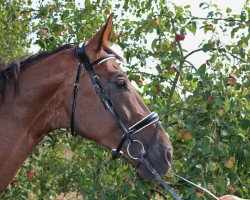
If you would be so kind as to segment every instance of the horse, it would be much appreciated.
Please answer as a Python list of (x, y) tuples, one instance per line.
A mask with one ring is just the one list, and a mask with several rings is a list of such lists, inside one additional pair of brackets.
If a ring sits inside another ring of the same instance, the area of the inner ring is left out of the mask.
[[(155, 113), (151, 113), (117, 61), (123, 59), (110, 48), (110, 40), (113, 24), (113, 15), (110, 15), (104, 26), (85, 44), (84, 52), (76, 51), (73, 45), (69, 44), (63, 45), (51, 51), (42, 52), (24, 59), (16, 60), (5, 66), (0, 72), (0, 194), (2, 194), (18, 171), (22, 164), (46, 135), (57, 129), (74, 129), (75, 134), (96, 142), (110, 150), (115, 148), (114, 155), (118, 154), (130, 164), (137, 168), (139, 176), (144, 179), (149, 179), (153, 177), (144, 166), (138, 164), (138, 159), (134, 159), (136, 152), (145, 148), (147, 152), (147, 159), (160, 175), (167, 173), (171, 167), (173, 148), (168, 135), (156, 119)], [(79, 74), (77, 69), (81, 68), (79, 58), (83, 52), (88, 59), (90, 63), (97, 63), (92, 72), (97, 74), (92, 77), (85, 71)], [(98, 77), (99, 85), (107, 97), (105, 102), (98, 97), (96, 88), (98, 84), (93, 85), (93, 81)], [(107, 110), (104, 104), (112, 105), (119, 122)], [(124, 133), (124, 131), (133, 129), (136, 134)], [(132, 147), (131, 139), (138, 143)]]

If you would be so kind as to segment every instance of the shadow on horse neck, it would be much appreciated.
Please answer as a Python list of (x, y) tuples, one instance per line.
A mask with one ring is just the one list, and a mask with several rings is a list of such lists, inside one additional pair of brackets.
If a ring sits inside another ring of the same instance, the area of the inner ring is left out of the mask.
[[(41, 53), (20, 61), (16, 61), (0, 71), (0, 97), (2, 100), (0, 107), (0, 195), (15, 175), (22, 164), (25, 160), (32, 152), (38, 143), (49, 133), (54, 130), (61, 128), (70, 128), (70, 121), (72, 97), (72, 92), (77, 71), (77, 67), (79, 60), (75, 53), (75, 49), (70, 45), (64, 45), (50, 52)], [(80, 77), (79, 88), (76, 111), (75, 129), (78, 135), (93, 140), (109, 149), (116, 148), (122, 137), (122, 133), (117, 123), (103, 106), (94, 89), (91, 80), (85, 70)], [(95, 70), (100, 79), (102, 85), (107, 94), (112, 101), (117, 112), (123, 122), (129, 127), (150, 114), (149, 110), (116, 61), (113, 59), (101, 63)], [(172, 147), (168, 137), (161, 126), (156, 137), (152, 142), (153, 133), (156, 128), (156, 123), (149, 126), (132, 137), (141, 142), (146, 146), (152, 147), (149, 152), (148, 159), (160, 174), (163, 174), (169, 170), (171, 163), (172, 151)], [(95, 35), (89, 42), (86, 48), (86, 52), (89, 58), (93, 61), (113, 51), (109, 48), (108, 41), (112, 26), (112, 20), (109, 19), (104, 27), (99, 31)], [(122, 149), (124, 152), (123, 158), (129, 163), (135, 166), (139, 165), (136, 160), (131, 159), (126, 151), (127, 142)], [(138, 169), (139, 175), (143, 178), (150, 178), (150, 174), (141, 165)], [(120, 59), (117, 54), (116, 58)]]

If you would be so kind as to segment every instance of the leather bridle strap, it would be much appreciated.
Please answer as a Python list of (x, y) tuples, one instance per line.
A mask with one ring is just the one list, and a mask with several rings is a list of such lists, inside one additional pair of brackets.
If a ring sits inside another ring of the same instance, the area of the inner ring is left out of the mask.
[[(132, 135), (147, 127), (148, 126), (157, 121), (159, 121), (159, 117), (157, 113), (153, 112), (135, 124), (133, 125), (128, 129), (129, 135)], [(121, 149), (124, 143), (127, 139), (127, 135), (125, 134), (124, 134), (117, 148), (116, 149), (112, 149), (112, 158), (114, 159), (119, 158), (122, 154), (122, 153)]]
[(157, 172), (147, 160), (142, 156), (138, 158), (138, 160), (143, 166), (147, 168), (147, 169), (159, 182), (174, 198), (176, 200), (181, 200), (181, 199), (172, 189), (168, 184), (164, 182), (164, 181)]
[(71, 115), (71, 134), (72, 136), (76, 136), (75, 129), (75, 112), (77, 100), (77, 97), (79, 85), (79, 81), (82, 68), (81, 63), (79, 63), (78, 66), (77, 74), (76, 79), (74, 84), (73, 95), (71, 110), (72, 110)]
[(93, 68), (94, 67), (103, 62), (109, 59), (115, 59), (115, 55), (113, 54), (108, 54), (98, 59), (94, 62), (92, 63), (87, 55), (85, 51), (85, 48), (87, 44), (87, 42), (83, 44), (83, 47), (78, 47), (75, 49), (77, 54), (80, 61), (79, 65), (78, 63), (78, 68), (76, 77), (74, 85), (72, 101), (71, 110), (71, 134), (72, 136), (76, 136), (75, 129), (75, 113), (76, 109), (77, 97), (79, 85), (79, 81), (81, 73), (83, 66), (87, 71), (91, 79), (96, 92), (100, 98), (105, 108), (108, 103), (106, 100), (108, 99), (104, 91), (99, 82), (99, 78), (95, 74)]
[[(147, 148), (138, 158), (133, 158), (132, 156), (132, 159), (138, 160), (139, 164), (138, 162), (137, 168), (139, 168), (141, 164), (142, 165), (153, 175), (166, 190), (173, 196), (175, 200), (181, 200), (181, 199), (178, 195), (178, 194), (174, 192), (170, 186), (162, 179), (158, 173), (153, 167), (151, 163), (151, 162), (146, 159), (151, 147), (153, 144), (154, 140), (156, 140), (157, 134), (160, 127), (160, 123), (159, 120), (157, 124), (151, 140)], [(129, 148), (127, 151), (129, 152)]]

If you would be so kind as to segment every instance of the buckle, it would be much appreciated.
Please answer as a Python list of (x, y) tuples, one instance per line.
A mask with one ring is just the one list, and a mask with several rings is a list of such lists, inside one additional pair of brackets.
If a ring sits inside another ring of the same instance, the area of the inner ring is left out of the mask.
[(123, 155), (123, 151), (118, 151), (118, 153), (116, 149), (112, 149), (111, 151), (112, 157), (112, 159), (116, 159), (121, 157)]

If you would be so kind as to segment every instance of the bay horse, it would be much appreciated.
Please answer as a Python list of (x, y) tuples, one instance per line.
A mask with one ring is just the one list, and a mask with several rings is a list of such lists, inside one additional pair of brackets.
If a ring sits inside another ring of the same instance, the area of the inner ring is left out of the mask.
[[(76, 52), (74, 46), (68, 44), (57, 48), (52, 51), (38, 54), (25, 59), (13, 62), (4, 67), (0, 72), (0, 195), (5, 189), (16, 174), (21, 165), (32, 152), (36, 146), (46, 135), (54, 130), (64, 128), (72, 128), (72, 115), (74, 119), (73, 126), (76, 133), (83, 137), (94, 141), (102, 145), (108, 149), (112, 149), (116, 148), (120, 141), (123, 141), (116, 153), (121, 154), (120, 149), (124, 151), (123, 158), (129, 163), (138, 168), (139, 176), (145, 179), (152, 178), (144, 166), (138, 164), (138, 160), (134, 159), (130, 154), (134, 153), (139, 147), (135, 146), (133, 150), (128, 150), (129, 142), (124, 135), (123, 130), (127, 130), (121, 125), (136, 129), (137, 133), (132, 136), (138, 144), (147, 147), (147, 159), (157, 171), (161, 175), (165, 174), (171, 167), (173, 149), (168, 136), (161, 126), (150, 118), (155, 117), (143, 102), (141, 98), (124, 73), (116, 60), (122, 60), (111, 48), (109, 43), (113, 25), (111, 14), (106, 23), (93, 37), (84, 47), (84, 52), (90, 61), (94, 63), (98, 60), (98, 66), (95, 66), (94, 71), (97, 75), (91, 78), (86, 71), (79, 74), (77, 85), (76, 82), (77, 66), (79, 66), (79, 56), (82, 52)], [(93, 87), (92, 78), (96, 78), (98, 74), (98, 83), (101, 83), (102, 87), (112, 104), (121, 123), (120, 125), (103, 105), (102, 99), (98, 98), (97, 91)], [(78, 92), (77, 104), (72, 103), (72, 96), (76, 94), (71, 91), (76, 87)], [(142, 122), (145, 123), (149, 120), (148, 124), (141, 126)], [(104, 59), (109, 57), (117, 59)], [(71, 108), (73, 104), (74, 113)]]

